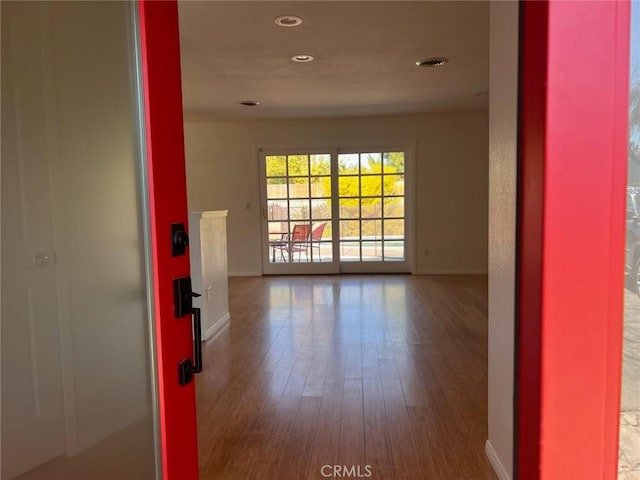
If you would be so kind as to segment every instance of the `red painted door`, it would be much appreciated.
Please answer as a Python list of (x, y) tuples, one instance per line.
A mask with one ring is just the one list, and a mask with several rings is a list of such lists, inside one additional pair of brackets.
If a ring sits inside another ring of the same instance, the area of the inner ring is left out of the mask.
[(159, 396), (162, 451), (164, 480), (192, 480), (198, 478), (198, 460), (194, 381), (182, 386), (178, 383), (178, 363), (193, 356), (192, 330), (190, 315), (177, 318), (174, 311), (173, 279), (189, 275), (189, 254), (172, 256), (172, 224), (188, 225), (183, 129), (178, 12), (176, 1), (152, 1), (144, 0), (139, 3), (139, 19), (145, 110), (147, 157), (149, 173), (157, 343)]
[(627, 162), (627, 135), (630, 15), (628, 2), (544, 2), (521, 2), (518, 250), (517, 427), (516, 467), (518, 479), (616, 479), (617, 471), (620, 392), (625, 224), (625, 186)]

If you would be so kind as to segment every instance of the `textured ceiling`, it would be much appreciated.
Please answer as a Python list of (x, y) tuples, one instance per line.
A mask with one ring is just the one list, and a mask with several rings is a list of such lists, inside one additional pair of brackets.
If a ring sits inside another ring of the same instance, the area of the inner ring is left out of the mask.
[[(300, 118), (396, 114), (434, 111), (484, 109), (488, 104), (487, 96), (477, 94), (488, 91), (488, 2), (422, 1), (181, 1), (179, 5), (184, 106), (187, 118), (240, 119), (276, 118)], [(274, 18), (283, 14), (293, 14), (304, 18), (301, 26), (290, 28), (275, 26)], [(435, 56), (446, 56), (450, 61), (445, 67), (426, 69), (415, 66), (416, 61)], [(290, 57), (302, 53), (313, 55), (316, 60), (310, 63), (293, 63)], [(258, 100), (262, 105), (248, 108), (238, 105), (240, 100)]]

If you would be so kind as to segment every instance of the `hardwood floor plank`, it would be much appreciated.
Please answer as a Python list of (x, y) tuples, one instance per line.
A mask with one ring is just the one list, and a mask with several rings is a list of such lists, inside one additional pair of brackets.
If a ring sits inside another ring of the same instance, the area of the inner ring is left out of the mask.
[(345, 379), (342, 402), (340, 429), (340, 436), (338, 450), (338, 458), (337, 463), (340, 465), (365, 465), (364, 413), (363, 410), (363, 388), (361, 379)]
[(381, 382), (379, 378), (368, 378), (363, 381), (364, 413), (365, 451), (365, 463), (376, 469), (389, 469), (393, 467), (389, 435), (389, 428), (387, 420)]
[(218, 478), (222, 480), (234, 480), (251, 478), (251, 474), (257, 464), (261, 459), (260, 454), (268, 434), (264, 433), (250, 433), (246, 432), (240, 436), (236, 449), (219, 476), (204, 476), (211, 475), (210, 471), (205, 474), (201, 471), (201, 479), (213, 478)]
[(304, 479), (308, 477), (318, 424), (318, 420), (322, 397), (304, 397), (301, 401), (289, 441), (287, 449), (289, 453), (288, 460), (282, 466), (280, 478)]
[(495, 478), (484, 454), (487, 410), (487, 284), (485, 276), (348, 275), (340, 276), (232, 278), (229, 283), (231, 323), (228, 329), (204, 345), (205, 373), (197, 379), (197, 390), (201, 476), (202, 480), (287, 479), (323, 480), (322, 468), (370, 468), (373, 480), (482, 480)]
[(333, 357), (329, 367), (327, 378), (331, 379), (325, 385), (318, 418), (318, 426), (315, 437), (311, 459), (309, 465), (308, 480), (325, 479), (321, 474), (321, 468), (325, 465), (333, 465), (337, 464), (341, 419), (342, 415), (343, 387), (343, 375), (340, 371), (344, 364), (339, 357)]
[(320, 345), (315, 349), (309, 374), (306, 380), (302, 396), (307, 397), (322, 397), (323, 395), (329, 364), (329, 360), (330, 350), (328, 345)]
[(275, 432), (281, 430), (291, 434), (297, 411), (303, 398), (302, 396), (311, 364), (311, 358), (305, 356), (298, 358), (282, 397), (278, 403), (278, 407), (273, 418), (273, 428)]
[(270, 480), (278, 478), (288, 478), (281, 476), (281, 471), (286, 463), (288, 458), (289, 453), (287, 449), (290, 438), (289, 434), (284, 432), (274, 433), (269, 432), (266, 436), (261, 449), (260, 453), (249, 478), (253, 480)]
[(409, 417), (396, 365), (394, 360), (381, 360), (381, 371), (384, 401), (390, 440), (392, 459), (396, 478), (402, 480), (415, 478), (421, 475), (420, 465), (417, 450), (412, 433), (410, 417)]
[(393, 469), (381, 469), (373, 468), (371, 471), (371, 475), (369, 478), (372, 480), (395, 480), (395, 473)]

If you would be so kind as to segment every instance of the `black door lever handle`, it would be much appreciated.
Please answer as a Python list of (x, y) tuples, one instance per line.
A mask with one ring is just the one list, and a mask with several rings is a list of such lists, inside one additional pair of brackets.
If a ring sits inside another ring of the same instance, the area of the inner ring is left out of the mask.
[[(193, 316), (194, 347), (193, 362), (189, 359), (184, 359), (178, 364), (179, 384), (182, 386), (188, 384), (193, 378), (193, 374), (201, 373), (203, 368), (202, 359), (202, 338), (201, 315), (201, 309), (196, 307), (192, 307), (191, 312)], [(199, 293), (191, 292), (192, 297), (196, 298), (201, 296)]]
[(190, 358), (186, 358), (178, 364), (178, 383), (181, 385), (185, 385), (193, 379), (193, 374), (202, 372), (202, 323), (200, 317), (200, 309), (195, 307), (192, 309), (193, 317), (193, 363)]
[(187, 385), (193, 378), (193, 374), (202, 372), (202, 337), (201, 314), (200, 308), (193, 307), (192, 299), (202, 296), (198, 293), (193, 292), (190, 276), (175, 278), (173, 282), (174, 290), (174, 311), (175, 317), (179, 319), (188, 315), (193, 315), (194, 349), (193, 360), (186, 358), (180, 361), (178, 365), (179, 385)]
[(201, 308), (193, 308), (194, 336), (194, 365), (189, 369), (191, 373), (201, 373), (203, 368), (202, 363), (202, 342), (201, 319)]

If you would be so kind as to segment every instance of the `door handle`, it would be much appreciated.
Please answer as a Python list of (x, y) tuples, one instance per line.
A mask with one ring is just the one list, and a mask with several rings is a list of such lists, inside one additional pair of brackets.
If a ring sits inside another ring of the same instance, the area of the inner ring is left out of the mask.
[(50, 255), (44, 252), (37, 252), (32, 258), (31, 264), (27, 268), (35, 269), (39, 268), (43, 268), (47, 267), (56, 263), (55, 254)]
[[(191, 359), (184, 359), (178, 364), (179, 384), (182, 386), (188, 384), (193, 378), (193, 374), (201, 373), (203, 368), (202, 361), (202, 338), (201, 315), (201, 309), (193, 306), (192, 310), (193, 320), (194, 342), (193, 363), (192, 363)], [(193, 297), (199, 297), (200, 295), (196, 293), (193, 293)]]
[(186, 358), (178, 362), (178, 373), (179, 385), (184, 386), (193, 380), (193, 374), (202, 372), (202, 342), (201, 309), (193, 306), (192, 299), (202, 296), (192, 291), (192, 285), (190, 277), (180, 277), (173, 280), (174, 290), (174, 315), (179, 319), (190, 314), (193, 318), (194, 345), (193, 360)]

